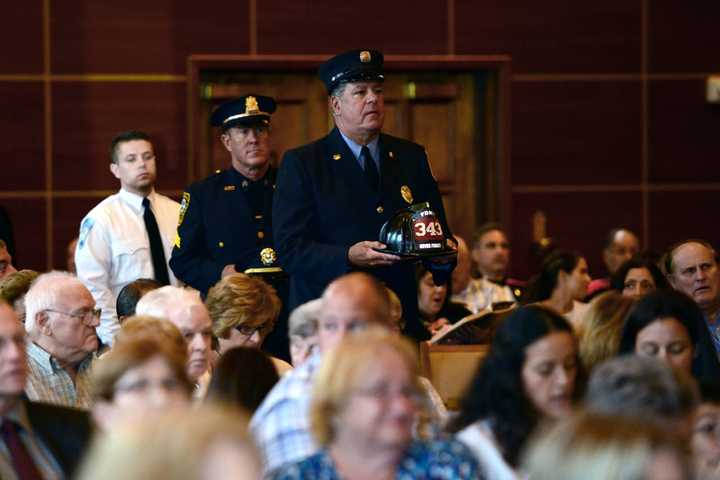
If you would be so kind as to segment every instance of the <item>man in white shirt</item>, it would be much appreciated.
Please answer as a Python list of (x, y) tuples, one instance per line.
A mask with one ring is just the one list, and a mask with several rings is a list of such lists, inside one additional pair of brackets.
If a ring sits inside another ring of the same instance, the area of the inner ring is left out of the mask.
[(162, 284), (178, 285), (177, 280), (168, 266), (177, 227), (180, 205), (169, 198), (155, 192), (156, 168), (154, 148), (147, 134), (135, 130), (118, 134), (112, 141), (110, 171), (120, 182), (121, 188), (119, 192), (105, 199), (90, 211), (81, 223), (78, 243), (75, 255), (77, 274), (93, 295), (97, 306), (102, 309), (101, 325), (97, 330), (102, 342), (109, 345), (119, 327), (115, 305), (117, 295), (126, 284), (139, 278), (154, 278)]
[[(455, 238), (458, 243), (457, 265), (452, 274), (452, 300), (461, 303), (474, 313), (493, 310), (493, 304), (505, 303), (515, 303), (516, 300), (510, 287), (492, 281), (485, 277), (471, 278), (471, 255), (465, 240), (456, 235)], [(481, 235), (478, 241), (479, 245), (475, 250), (486, 248), (483, 244), (486, 240), (486, 236), (502, 232), (494, 230), (487, 235)], [(490, 262), (478, 263), (478, 267), (482, 267), (489, 263), (501, 263), (497, 258)], [(483, 252), (474, 256), (483, 259), (488, 256)], [(488, 273), (485, 268), (483, 273)]]

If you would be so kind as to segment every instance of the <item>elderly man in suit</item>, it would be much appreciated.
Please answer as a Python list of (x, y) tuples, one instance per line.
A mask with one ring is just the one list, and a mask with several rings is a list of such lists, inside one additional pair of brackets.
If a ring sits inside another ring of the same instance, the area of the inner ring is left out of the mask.
[(89, 415), (85, 412), (69, 408), (28, 401), (23, 394), (28, 374), (25, 333), (11, 306), (0, 299), (0, 478), (6, 480), (48, 478), (70, 478), (84, 450), (90, 434)]

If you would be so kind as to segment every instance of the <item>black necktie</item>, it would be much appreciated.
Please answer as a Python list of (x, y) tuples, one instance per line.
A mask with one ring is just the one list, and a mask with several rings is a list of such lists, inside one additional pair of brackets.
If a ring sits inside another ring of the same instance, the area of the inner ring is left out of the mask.
[(152, 261), (156, 280), (163, 285), (169, 285), (169, 278), (164, 250), (157, 222), (151, 208), (149, 199), (145, 197), (142, 202), (144, 209), (144, 220), (149, 239)]
[(30, 453), (23, 442), (18, 431), (16, 423), (6, 418), (1, 421), (0, 433), (7, 449), (10, 454), (13, 467), (17, 476), (21, 480), (33, 480), (43, 478), (40, 473)]
[(377, 191), (379, 182), (379, 174), (375, 163), (373, 159), (367, 146), (362, 146), (360, 157), (364, 159), (364, 169), (366, 178), (370, 187), (373, 191)]

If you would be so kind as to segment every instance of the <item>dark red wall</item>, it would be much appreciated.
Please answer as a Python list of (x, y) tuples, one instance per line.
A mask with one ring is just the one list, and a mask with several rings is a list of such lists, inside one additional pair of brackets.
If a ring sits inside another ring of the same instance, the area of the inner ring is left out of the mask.
[(190, 53), (329, 54), (365, 45), (396, 54), (512, 54), (512, 234), (515, 273), (525, 275), (532, 213), (541, 208), (548, 217), (549, 234), (561, 244), (586, 252), (594, 272), (599, 273), (598, 252), (603, 234), (614, 225), (625, 224), (640, 232), (647, 247), (659, 249), (684, 236), (720, 237), (715, 206), (720, 199), (720, 107), (705, 104), (705, 75), (720, 71), (720, 3), (709, 0), (691, 2), (609, 0), (591, 5), (565, 0), (439, 0), (342, 2), (322, 0), (222, 0), (207, 3), (184, 0), (105, 2), (87, 0), (31, 0), (4, 6), (0, 45), (0, 156), (1, 160), (0, 203), (8, 209), (15, 224), (19, 266), (40, 269), (64, 266), (64, 246), (75, 233), (81, 216), (117, 185), (107, 169), (107, 146), (114, 133), (129, 128), (146, 129), (157, 138), (160, 167), (160, 188), (175, 194), (187, 183), (186, 59)]

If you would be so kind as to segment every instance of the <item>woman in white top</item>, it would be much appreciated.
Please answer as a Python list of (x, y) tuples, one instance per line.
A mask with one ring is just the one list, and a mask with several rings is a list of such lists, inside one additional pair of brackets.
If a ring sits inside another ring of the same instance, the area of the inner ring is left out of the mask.
[(564, 318), (551, 310), (536, 305), (521, 308), (509, 316), (497, 330), (490, 349), (461, 403), (461, 411), (448, 428), (475, 453), (487, 480), (501, 480), (521, 478), (516, 469), (519, 455), (529, 435), (541, 420), (561, 418), (571, 413), (579, 367), (576, 341), (572, 328)]
[(589, 306), (581, 301), (587, 296), (587, 290), (591, 280), (589, 275), (587, 262), (580, 253), (558, 249), (549, 254), (543, 261), (541, 271), (531, 282), (522, 300), (523, 304), (537, 303), (562, 315), (572, 324), (576, 331), (580, 331), (582, 326), (582, 319)]

